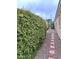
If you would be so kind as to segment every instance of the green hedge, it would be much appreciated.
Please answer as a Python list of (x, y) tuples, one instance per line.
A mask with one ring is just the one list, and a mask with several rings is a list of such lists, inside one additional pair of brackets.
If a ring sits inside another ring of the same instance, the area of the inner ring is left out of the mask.
[(41, 44), (45, 38), (46, 31), (47, 29), (45, 20), (44, 20), (40, 17), (36, 15), (35, 15), (29, 11), (21, 9), (17, 9), (17, 59), (33, 59), (34, 56), (36, 51), (38, 50), (41, 45)]

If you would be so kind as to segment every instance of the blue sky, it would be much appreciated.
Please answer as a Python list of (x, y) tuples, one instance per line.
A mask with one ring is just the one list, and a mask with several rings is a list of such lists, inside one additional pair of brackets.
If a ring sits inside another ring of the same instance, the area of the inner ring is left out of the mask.
[(17, 6), (18, 8), (22, 8), (25, 7), (23, 8), (31, 11), (37, 15), (38, 15), (44, 18), (45, 19), (51, 18), (54, 19), (56, 12), (56, 11), (58, 4), (59, 0), (17, 0)]

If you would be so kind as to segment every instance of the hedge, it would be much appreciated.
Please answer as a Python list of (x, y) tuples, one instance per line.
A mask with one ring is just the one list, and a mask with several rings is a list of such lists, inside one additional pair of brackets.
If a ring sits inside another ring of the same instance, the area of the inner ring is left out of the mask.
[(36, 51), (39, 49), (42, 43), (45, 38), (46, 32), (47, 29), (45, 20), (44, 20), (40, 17), (36, 15), (29, 11), (21, 9), (17, 9), (17, 59), (33, 59)]

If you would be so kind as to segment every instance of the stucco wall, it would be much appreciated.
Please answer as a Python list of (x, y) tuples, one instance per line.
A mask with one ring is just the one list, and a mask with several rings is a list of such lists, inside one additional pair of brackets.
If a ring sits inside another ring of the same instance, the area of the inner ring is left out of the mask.
[(54, 23), (56, 32), (57, 32), (59, 37), (61, 38), (61, 7), (60, 0), (58, 6), (56, 13), (55, 19)]
[(60, 17), (62, 16), (58, 16), (56, 19), (55, 24), (54, 22), (56, 32), (58, 33), (59, 37), (61, 37), (61, 18)]

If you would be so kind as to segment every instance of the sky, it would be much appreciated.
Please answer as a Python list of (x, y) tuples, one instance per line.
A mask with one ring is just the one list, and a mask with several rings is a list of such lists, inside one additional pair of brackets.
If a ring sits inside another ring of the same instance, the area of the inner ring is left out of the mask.
[(39, 16), (40, 16), (45, 19), (51, 19), (51, 17), (53, 21), (56, 13), (56, 12), (59, 0), (17, 0), (17, 8), (23, 8), (29, 10)]

